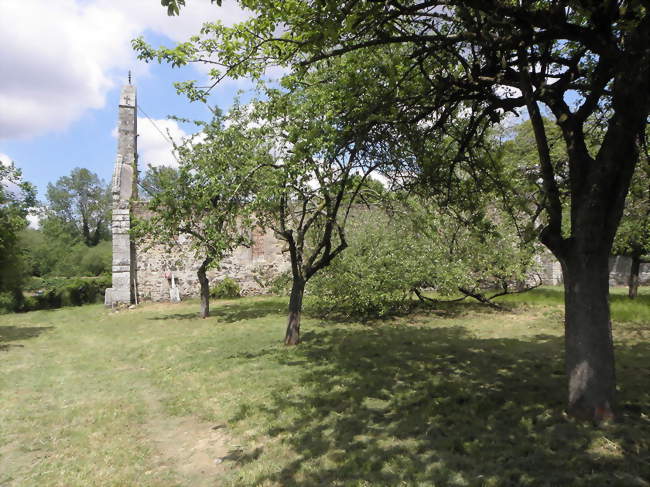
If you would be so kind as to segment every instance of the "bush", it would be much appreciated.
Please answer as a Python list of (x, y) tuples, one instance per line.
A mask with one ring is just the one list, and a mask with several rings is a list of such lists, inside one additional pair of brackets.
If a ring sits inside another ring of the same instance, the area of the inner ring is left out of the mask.
[[(28, 274), (39, 276), (64, 276), (68, 277), (87, 276), (98, 276), (111, 270), (112, 243), (104, 240), (94, 247), (89, 247), (67, 234), (41, 230), (27, 229), (21, 233), (21, 244), (24, 251)], [(43, 223), (47, 226), (47, 220)]]
[(319, 314), (325, 314), (333, 311), (347, 316), (364, 317), (380, 317), (393, 313), (407, 310), (411, 304), (412, 289), (416, 284), (425, 280), (432, 274), (435, 257), (427, 247), (427, 239), (418, 238), (403, 222), (395, 222), (378, 212), (369, 212), (354, 219), (349, 226), (348, 233), (349, 247), (328, 266), (319, 273), (310, 281), (306, 303), (311, 310)]
[(97, 276), (111, 271), (112, 257), (112, 243), (109, 241), (104, 241), (93, 247), (88, 247), (82, 249), (81, 256), (80, 268), (82, 275), (89, 276)]
[(5, 314), (13, 312), (17, 310), (19, 304), (17, 301), (16, 296), (14, 292), (2, 292), (0, 295), (0, 314)]
[(292, 283), (292, 276), (290, 271), (286, 271), (276, 276), (271, 281), (268, 287), (269, 292), (274, 295), (279, 296), (289, 296), (291, 291)]
[(524, 280), (532, 267), (534, 251), (533, 247), (522, 242), (505, 217), (480, 214), (461, 218), (438, 209), (415, 205), (403, 209), (398, 218), (392, 218), (378, 210), (367, 210), (355, 215), (348, 225), (348, 248), (309, 282), (306, 304), (315, 312), (321, 314), (333, 311), (349, 316), (364, 317), (378, 317), (407, 310), (413, 303), (413, 290), (432, 288), (440, 295), (447, 296), (458, 292), (461, 287), (474, 292)]
[(239, 284), (234, 280), (230, 278), (225, 278), (210, 290), (210, 296), (213, 298), (219, 298), (223, 299), (236, 298), (241, 297), (241, 290)]
[(49, 289), (42, 289), (37, 292), (41, 293), (27, 297), (20, 309), (24, 311), (29, 311), (41, 309), (52, 309), (64, 306), (78, 306), (91, 303), (101, 302), (106, 288), (111, 287), (111, 277), (107, 275), (96, 278), (89, 278), (83, 279), (79, 278), (67, 279), (56, 278), (51, 280), (43, 279), (42, 283), (56, 283)]

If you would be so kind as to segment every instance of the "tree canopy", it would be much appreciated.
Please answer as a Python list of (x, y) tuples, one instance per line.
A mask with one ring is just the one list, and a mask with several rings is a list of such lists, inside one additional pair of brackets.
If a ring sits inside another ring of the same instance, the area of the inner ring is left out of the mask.
[(56, 219), (66, 227), (71, 235), (80, 239), (88, 246), (96, 246), (101, 240), (109, 237), (108, 223), (109, 219), (110, 203), (108, 187), (96, 174), (84, 168), (74, 168), (69, 176), (60, 177), (54, 184), (48, 184), (46, 195), (48, 201), (47, 208), (47, 216)]

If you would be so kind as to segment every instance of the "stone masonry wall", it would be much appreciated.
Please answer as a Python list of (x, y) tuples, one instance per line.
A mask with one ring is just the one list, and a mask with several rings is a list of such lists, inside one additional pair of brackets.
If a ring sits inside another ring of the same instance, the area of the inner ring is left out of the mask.
[[(189, 249), (189, 238), (180, 242), (171, 252), (163, 245), (150, 246), (143, 242), (136, 243), (137, 285), (138, 300), (170, 301), (171, 278), (172, 274), (179, 290), (181, 299), (198, 296), (200, 288), (197, 273), (201, 260)], [(288, 252), (283, 252), (283, 242), (277, 239), (271, 231), (264, 232), (255, 228), (251, 233), (252, 245), (248, 247), (239, 247), (216, 268), (209, 270), (207, 274), (212, 286), (227, 277), (237, 281), (244, 295), (253, 295), (266, 293), (273, 278), (290, 268)]]
[[(627, 286), (631, 267), (631, 258), (623, 256), (613, 256), (609, 258), (609, 282), (610, 286)], [(540, 274), (542, 278), (542, 284), (547, 285), (561, 285), (563, 281), (562, 271), (560, 263), (549, 253), (544, 253), (539, 257), (540, 270)], [(650, 285), (650, 264), (641, 264), (639, 277), (641, 285)]]

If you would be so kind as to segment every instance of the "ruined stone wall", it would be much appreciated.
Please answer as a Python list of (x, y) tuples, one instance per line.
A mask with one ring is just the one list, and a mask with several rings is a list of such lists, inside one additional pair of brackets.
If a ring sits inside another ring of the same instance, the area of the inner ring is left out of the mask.
[[(181, 299), (198, 296), (200, 288), (197, 273), (202, 259), (198, 258), (190, 248), (189, 237), (182, 240), (170, 250), (166, 245), (155, 245), (142, 241), (136, 243), (137, 291), (139, 300), (169, 301), (172, 282), (172, 275), (179, 290)], [(290, 268), (288, 252), (283, 252), (283, 242), (277, 239), (271, 230), (264, 232), (259, 229), (251, 229), (251, 247), (239, 247), (216, 268), (209, 270), (207, 274), (211, 287), (227, 277), (237, 281), (244, 295), (266, 294), (273, 279)], [(145, 212), (136, 210), (136, 217), (147, 217)]]
[[(613, 256), (609, 258), (609, 282), (610, 286), (627, 286), (631, 267), (631, 258), (623, 256)], [(539, 257), (541, 271), (542, 283), (545, 285), (561, 285), (563, 281), (562, 271), (560, 263), (556, 260), (552, 254), (546, 252)], [(639, 278), (641, 285), (650, 285), (650, 264), (641, 264)]]
[[(610, 286), (624, 285), (628, 285), (628, 281), (631, 268), (632, 260), (631, 258), (623, 256), (613, 256), (609, 258), (609, 263), (610, 277), (609, 275)], [(639, 272), (639, 280), (641, 285), (650, 285), (650, 264), (641, 264)]]

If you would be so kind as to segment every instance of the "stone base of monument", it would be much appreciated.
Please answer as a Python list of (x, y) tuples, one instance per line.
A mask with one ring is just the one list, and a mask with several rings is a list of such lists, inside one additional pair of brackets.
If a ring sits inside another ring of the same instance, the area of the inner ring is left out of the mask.
[(112, 307), (113, 305), (113, 288), (107, 288), (105, 291), (105, 296), (104, 303), (106, 307)]

